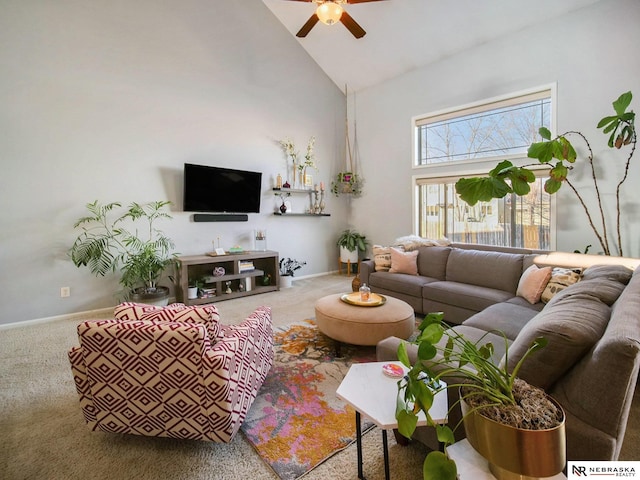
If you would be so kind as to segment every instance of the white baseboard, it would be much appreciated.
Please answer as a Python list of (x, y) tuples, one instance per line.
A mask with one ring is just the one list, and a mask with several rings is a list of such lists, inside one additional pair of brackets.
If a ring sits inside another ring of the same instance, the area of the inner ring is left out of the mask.
[(93, 318), (112, 318), (115, 306), (99, 309), (60, 315), (48, 317), (5, 324), (0, 324), (0, 330), (5, 330), (19, 327), (30, 326), (58, 321)]
[[(19, 327), (30, 326), (42, 324), (59, 321), (74, 320), (78, 319), (79, 320), (91, 318), (112, 318), (115, 305), (113, 306), (94, 310), (71, 313), (48, 317), (5, 324), (0, 324), (0, 330), (6, 330)], [(307, 279), (334, 274), (338, 274), (337, 270), (324, 272), (296, 277), (293, 278), (294, 281)], [(170, 298), (169, 303), (175, 302), (175, 298)]]

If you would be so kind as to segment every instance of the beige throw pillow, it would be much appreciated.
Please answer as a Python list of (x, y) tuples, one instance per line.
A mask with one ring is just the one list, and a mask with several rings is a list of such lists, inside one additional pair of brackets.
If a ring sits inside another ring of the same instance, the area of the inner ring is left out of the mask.
[(555, 295), (569, 286), (579, 282), (582, 276), (583, 269), (579, 268), (572, 269), (555, 267), (552, 271), (552, 276), (544, 290), (541, 297), (542, 302), (546, 303), (550, 301)]
[(404, 252), (396, 248), (391, 247), (391, 267), (389, 271), (391, 273), (401, 273), (413, 275), (418, 275), (417, 264), (417, 257), (419, 252), (417, 250), (409, 252)]
[(373, 245), (372, 249), (374, 257), (375, 271), (388, 271), (391, 267), (391, 248), (378, 245)]
[(552, 275), (552, 267), (546, 267), (540, 268), (536, 265), (531, 265), (521, 276), (517, 289), (516, 295), (526, 299), (529, 303), (534, 304), (539, 302), (543, 292), (549, 281)]

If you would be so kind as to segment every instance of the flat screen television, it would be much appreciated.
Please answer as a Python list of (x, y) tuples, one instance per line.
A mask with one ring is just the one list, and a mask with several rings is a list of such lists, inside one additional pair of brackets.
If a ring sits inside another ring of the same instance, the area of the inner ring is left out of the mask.
[(240, 213), (260, 213), (261, 187), (262, 172), (256, 172), (184, 163), (184, 185), (183, 210), (191, 212)]

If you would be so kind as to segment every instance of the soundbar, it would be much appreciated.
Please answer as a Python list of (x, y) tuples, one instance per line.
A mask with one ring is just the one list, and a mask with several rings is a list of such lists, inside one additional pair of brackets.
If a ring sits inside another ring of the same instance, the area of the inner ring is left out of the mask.
[(193, 214), (193, 222), (241, 222), (248, 221), (248, 214)]

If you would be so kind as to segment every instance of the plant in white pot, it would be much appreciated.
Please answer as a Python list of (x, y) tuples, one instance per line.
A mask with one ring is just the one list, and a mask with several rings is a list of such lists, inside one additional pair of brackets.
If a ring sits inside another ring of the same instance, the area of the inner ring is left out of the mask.
[(337, 241), (337, 244), (340, 248), (340, 262), (345, 263), (357, 264), (360, 252), (366, 252), (368, 242), (365, 235), (363, 235), (354, 230), (348, 229), (342, 232)]
[(295, 271), (299, 270), (302, 266), (306, 265), (306, 262), (293, 259), (289, 258), (283, 258), (279, 260), (279, 265), (280, 279), (282, 288), (288, 288), (292, 286), (292, 280), (294, 276)]
[[(165, 270), (175, 264), (177, 254), (173, 253), (174, 244), (164, 233), (156, 228), (155, 224), (158, 220), (172, 218), (164, 209), (172, 202), (158, 201), (145, 204), (131, 203), (125, 211), (113, 219), (114, 211), (123, 205), (116, 202), (103, 205), (96, 201), (85, 205), (91, 215), (82, 217), (75, 223), (74, 228), (80, 228), (81, 232), (70, 249), (69, 253), (73, 262), (78, 267), (87, 266), (94, 275), (101, 276), (119, 269), (122, 273), (120, 283), (125, 289), (125, 298), (142, 303), (166, 304), (169, 297), (169, 287), (158, 286), (158, 281)], [(141, 231), (137, 230), (140, 224)]]
[[(565, 443), (564, 412), (560, 405), (538, 388), (530, 385), (516, 376), (527, 357), (545, 346), (547, 342), (543, 337), (536, 338), (510, 371), (507, 366), (509, 352), (508, 341), (502, 332), (492, 331), (505, 340), (505, 354), (503, 362), (495, 363), (493, 359), (494, 346), (482, 339), (474, 343), (442, 323), (443, 313), (429, 313), (419, 327), (417, 362), (411, 365), (405, 342), (398, 347), (398, 359), (411, 370), (398, 382), (398, 395), (396, 411), (399, 432), (409, 439), (413, 435), (418, 419), (417, 414), (421, 409), (426, 415), (428, 424), (436, 428), (438, 439), (445, 447), (455, 442), (453, 429), (446, 425), (435, 425), (429, 414), (434, 395), (440, 390), (453, 388), (459, 391), (459, 399), (466, 436), (473, 448), (488, 460), (492, 472), (498, 479), (513, 478), (550, 477), (562, 471), (566, 462)], [(423, 466), (424, 480), (455, 480), (457, 473), (456, 463), (448, 457), (446, 450), (428, 453)], [(448, 379), (446, 384), (439, 382), (444, 378)]]

